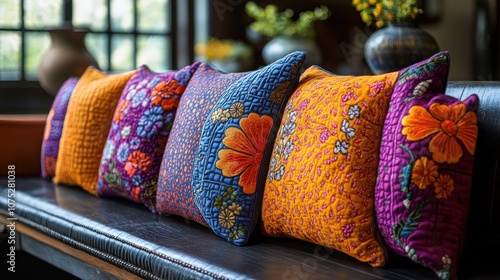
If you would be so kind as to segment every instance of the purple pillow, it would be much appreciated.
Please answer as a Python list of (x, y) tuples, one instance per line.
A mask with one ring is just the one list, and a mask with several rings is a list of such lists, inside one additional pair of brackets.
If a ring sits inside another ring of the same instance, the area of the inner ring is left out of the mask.
[(41, 151), (41, 176), (44, 178), (49, 179), (55, 176), (55, 170), (59, 149), (59, 144), (69, 101), (75, 87), (79, 79), (76, 77), (69, 77), (62, 85), (57, 94), (47, 117), (44, 134)]
[(156, 195), (158, 172), (164, 151), (174, 120), (179, 101), (192, 75), (198, 68), (200, 61), (176, 71), (164, 73), (152, 73), (148, 67), (144, 65), (134, 74), (126, 85), (116, 108), (100, 164), (97, 191), (99, 197), (123, 197), (136, 202), (142, 203), (152, 211), (156, 213)]
[(175, 123), (163, 157), (158, 183), (157, 198), (157, 207), (158, 213), (166, 215), (173, 214), (209, 227), (194, 202), (191, 192), (191, 177), (194, 159), (197, 152), (202, 127), (209, 113), (223, 92), (232, 84), (248, 74), (248, 72), (240, 73), (225, 73), (209, 64), (203, 63), (194, 74), (189, 83), (179, 104)]
[[(400, 91), (392, 96), (391, 103), (384, 125), (381, 144), (378, 179), (375, 189), (375, 209), (379, 229), (388, 247), (398, 255), (404, 256), (431, 269), (442, 279), (455, 279), (464, 240), (470, 199), (475, 148), (478, 128), (476, 113), (479, 101), (477, 95), (472, 95), (462, 102), (454, 97), (429, 91), (430, 82), (434, 83), (434, 79), (429, 79), (426, 84), (420, 84), (406, 91)], [(438, 69), (438, 66), (409, 73), (411, 76)]]

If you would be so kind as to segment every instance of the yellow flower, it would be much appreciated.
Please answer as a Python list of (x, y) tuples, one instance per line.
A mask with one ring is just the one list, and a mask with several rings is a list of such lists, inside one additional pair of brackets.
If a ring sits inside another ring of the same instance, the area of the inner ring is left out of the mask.
[(352, 0), (352, 5), (359, 12), (363, 22), (369, 25), (374, 24), (379, 28), (384, 26), (391, 22), (400, 22), (415, 19), (418, 14), (422, 13), (422, 10), (417, 6), (419, 1), (415, 0)]
[(412, 175), (412, 181), (421, 189), (426, 189), (428, 185), (434, 182), (439, 174), (438, 173), (438, 166), (431, 160), (426, 157), (422, 157), (415, 162)]

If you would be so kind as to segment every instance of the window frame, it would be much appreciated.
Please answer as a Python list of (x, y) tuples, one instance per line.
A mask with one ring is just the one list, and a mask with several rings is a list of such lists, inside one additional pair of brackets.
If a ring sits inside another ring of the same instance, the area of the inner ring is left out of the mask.
[[(168, 5), (170, 5), (170, 29), (163, 32), (146, 32), (138, 31), (137, 22), (137, 0), (134, 0), (134, 26), (132, 30), (127, 32), (119, 31), (112, 31), (110, 22), (111, 20), (109, 8), (108, 11), (108, 27), (103, 31), (96, 31), (90, 30), (89, 33), (102, 34), (107, 34), (109, 42), (113, 34), (125, 34), (134, 36), (134, 39), (141, 35), (162, 35), (169, 36), (171, 48), (169, 54), (169, 59), (171, 63), (171, 70), (177, 69), (179, 65), (185, 65), (193, 61), (194, 57), (194, 25), (195, 21), (194, 14), (194, 0), (169, 0)], [(21, 50), (21, 79), (14, 81), (4, 80), (0, 81), (0, 113), (43, 113), (48, 112), (52, 103), (54, 97), (43, 90), (37, 80), (27, 80), (25, 76), (25, 33), (30, 31), (41, 32), (46, 32), (46, 30), (40, 29), (25, 28), (25, 15), (23, 7), (25, 0), (20, 0), (21, 18), (20, 29), (16, 28), (0, 28), (3, 31), (22, 31)], [(73, 0), (64, 0), (62, 9), (64, 22), (72, 22), (73, 4)], [(137, 68), (137, 42), (135, 39), (133, 58), (133, 65)], [(111, 42), (109, 43), (106, 52), (108, 53), (108, 67), (111, 67)], [(106, 0), (106, 6), (111, 7), (111, 0)]]

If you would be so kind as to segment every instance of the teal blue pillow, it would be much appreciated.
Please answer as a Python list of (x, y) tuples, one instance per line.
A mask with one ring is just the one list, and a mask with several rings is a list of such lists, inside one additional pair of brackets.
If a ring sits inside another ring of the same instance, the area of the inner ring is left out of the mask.
[(274, 141), (286, 102), (297, 86), (301, 68), (306, 57), (305, 52), (296, 51), (258, 70), (251, 72), (230, 86), (220, 97), (211, 111), (203, 127), (194, 164), (191, 189), (194, 200), (201, 213), (210, 227), (215, 233), (233, 244), (240, 245), (246, 244), (259, 218), (263, 191)]

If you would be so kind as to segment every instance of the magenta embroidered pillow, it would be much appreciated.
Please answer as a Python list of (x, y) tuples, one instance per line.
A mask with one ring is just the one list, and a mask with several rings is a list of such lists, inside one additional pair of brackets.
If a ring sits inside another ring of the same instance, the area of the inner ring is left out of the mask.
[(194, 159), (197, 152), (202, 127), (209, 113), (223, 92), (232, 84), (249, 73), (225, 73), (206, 63), (202, 63), (193, 75), (180, 101), (176, 116), (163, 158), (160, 170), (157, 193), (157, 212), (166, 215), (173, 214), (209, 227), (194, 202), (191, 192), (191, 177)]
[(156, 213), (156, 195), (158, 172), (164, 151), (174, 120), (179, 101), (192, 75), (200, 64), (200, 61), (176, 71), (164, 73), (152, 73), (147, 66), (143, 65), (131, 78), (127, 84), (118, 102), (107, 139), (100, 164), (97, 191), (98, 196), (103, 197), (117, 196), (126, 198), (135, 202), (142, 203), (152, 211)]
[(71, 77), (63, 83), (56, 96), (47, 117), (41, 151), (41, 176), (44, 178), (49, 179), (55, 176), (56, 163), (59, 150), (59, 144), (62, 133), (63, 126), (69, 101), (75, 87), (79, 79), (76, 77)]
[(426, 87), (418, 87), (413, 90), (392, 96), (391, 105), (384, 126), (381, 145), (378, 178), (375, 190), (375, 209), (379, 229), (388, 247), (397, 254), (406, 257), (431, 269), (442, 279), (455, 279), (465, 236), (477, 134), (478, 129), (476, 112), (479, 101), (477, 95), (473, 95), (462, 102), (454, 97), (442, 94), (426, 93)]

